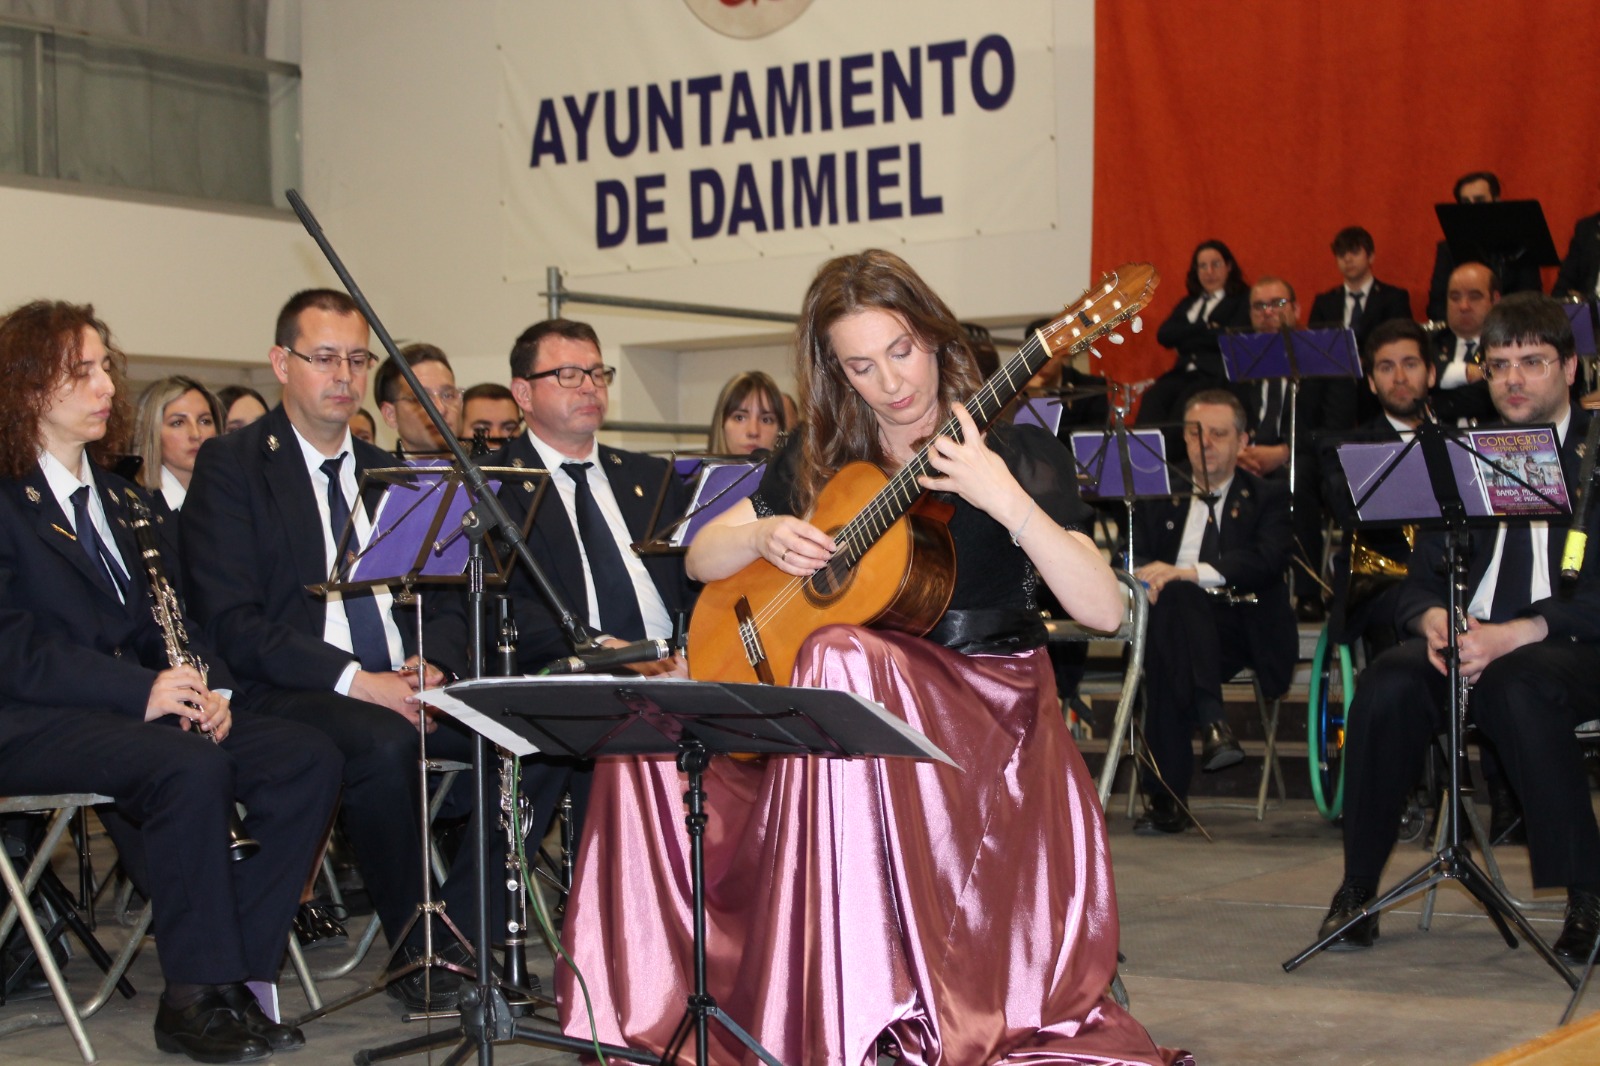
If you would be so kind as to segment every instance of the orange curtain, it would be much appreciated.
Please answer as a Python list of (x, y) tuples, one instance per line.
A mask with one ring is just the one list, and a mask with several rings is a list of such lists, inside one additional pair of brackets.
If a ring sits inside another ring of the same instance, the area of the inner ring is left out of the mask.
[(1345, 225), (1363, 225), (1375, 236), (1377, 277), (1410, 290), (1414, 314), (1422, 316), (1439, 228), (1433, 211), (1462, 173), (1486, 168), (1500, 176), (1505, 199), (1540, 199), (1559, 254), (1564, 255), (1575, 219), (1600, 209), (1600, 13), (1591, 0), (1338, 0), (1334, 2), (1097, 0), (1093, 263), (1099, 268), (1132, 259), (1152, 260), (1164, 276), (1141, 338), (1107, 352), (1105, 371), (1122, 382), (1151, 377), (1170, 366), (1171, 354), (1154, 343), (1154, 327), (1184, 295), (1183, 279), (1194, 245), (1213, 236), (1229, 244), (1248, 278), (1277, 274), (1294, 284), (1304, 317), (1315, 294), (1341, 283), (1328, 244)]

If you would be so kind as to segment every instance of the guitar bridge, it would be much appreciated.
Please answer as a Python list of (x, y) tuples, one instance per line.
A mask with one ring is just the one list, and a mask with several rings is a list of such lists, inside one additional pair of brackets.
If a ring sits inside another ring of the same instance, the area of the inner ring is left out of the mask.
[(740, 638), (748, 663), (755, 672), (760, 683), (770, 685), (775, 684), (771, 667), (759, 635), (747, 597), (741, 595), (734, 606)]

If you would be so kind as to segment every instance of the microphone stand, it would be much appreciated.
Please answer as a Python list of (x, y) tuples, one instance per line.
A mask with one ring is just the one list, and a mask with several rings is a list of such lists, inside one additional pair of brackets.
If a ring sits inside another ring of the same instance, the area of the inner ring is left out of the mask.
[[(320, 249), (444, 441), (475, 502), (462, 521), (471, 545), (468, 567), (468, 635), (472, 677), (483, 677), (485, 639), (483, 584), (483, 545), (485, 536), (494, 531), (524, 565), (576, 654), (600, 651), (599, 634), (579, 622), (529, 548), (521, 529), (489, 486), (487, 476), (469, 454), (326, 237), (298, 190), (288, 189), (285, 196), (307, 232)], [(529, 1039), (533, 1034), (518, 1032), (505, 996), (492, 974), (488, 922), (488, 750), (483, 735), (474, 732), (473, 751), (476, 827), (473, 842), (479, 908), (473, 934), (478, 969), (476, 985), (462, 989), (459, 1030), (409, 1040), (384, 1048), (360, 1051), (354, 1059), (360, 1065), (460, 1040), (448, 1061), (461, 1062), (475, 1048), (480, 1066), (491, 1066), (494, 1040)], [(595, 1046), (590, 1041), (573, 1041), (557, 1034), (541, 1035), (559, 1047), (583, 1052)], [(655, 1061), (633, 1050), (600, 1045), (607, 1054), (632, 1061)]]

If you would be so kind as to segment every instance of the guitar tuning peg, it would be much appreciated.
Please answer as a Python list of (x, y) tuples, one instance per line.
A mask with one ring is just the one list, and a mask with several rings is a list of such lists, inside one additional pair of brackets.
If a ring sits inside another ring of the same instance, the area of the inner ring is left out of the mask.
[(1104, 355), (1091, 345), (1089, 350), (1092, 356), (1097, 359), (1103, 359)]
[(1142, 317), (1136, 314), (1132, 319), (1131, 324), (1131, 329), (1134, 334), (1142, 333), (1143, 327)]
[(1125, 343), (1125, 338), (1119, 333), (1112, 332), (1107, 335), (1110, 342), (1115, 345), (1120, 345)]

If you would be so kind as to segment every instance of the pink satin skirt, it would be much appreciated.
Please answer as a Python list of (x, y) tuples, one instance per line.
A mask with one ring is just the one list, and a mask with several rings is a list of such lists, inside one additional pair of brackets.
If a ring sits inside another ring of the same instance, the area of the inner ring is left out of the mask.
[[(787, 1066), (827, 1063), (872, 1066), (885, 1034), (908, 1065), (1193, 1063), (1187, 1055), (1157, 1048), (1141, 1025), (1113, 1002), (1106, 991), (1117, 966), (1118, 920), (1104, 823), (1089, 774), (1062, 720), (1049, 658), (1043, 650), (1008, 656), (964, 656), (915, 637), (832, 625), (809, 639), (796, 666), (795, 684), (867, 694), (928, 736), (962, 768), (908, 760), (771, 757), (751, 763), (717, 758), (705, 777), (708, 985), (720, 1008)], [(666, 758), (599, 761), (562, 940), (587, 983), (599, 1039), (661, 1052), (682, 1017), (692, 980), (691, 890), (682, 775)], [(587, 1039), (591, 1029), (573, 970), (558, 962), (556, 980), (564, 1031)], [(711, 1062), (730, 1064), (756, 1060), (713, 1022)]]

